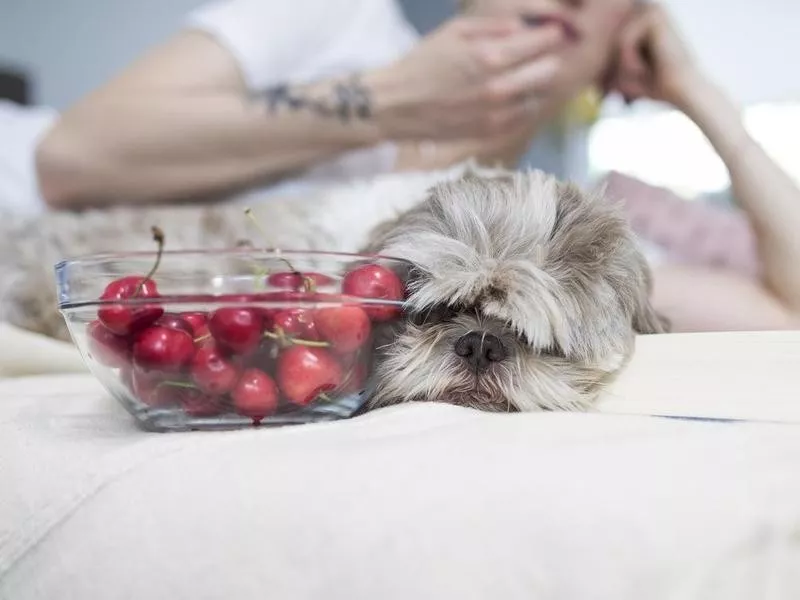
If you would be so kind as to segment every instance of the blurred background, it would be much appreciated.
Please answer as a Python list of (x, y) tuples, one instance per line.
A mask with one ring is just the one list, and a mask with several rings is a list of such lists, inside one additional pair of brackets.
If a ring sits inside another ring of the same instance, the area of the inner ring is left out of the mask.
[[(116, 73), (137, 56), (176, 30), (187, 12), (204, 2), (197, 0), (0, 0), (0, 97), (62, 109)], [(745, 119), (752, 133), (793, 176), (800, 180), (800, 79), (794, 63), (800, 55), (800, 0), (666, 0), (667, 4), (700, 60), (745, 108)], [(598, 120), (542, 134), (533, 145), (525, 161), (565, 177), (588, 183), (611, 168), (654, 184), (668, 186), (686, 198), (709, 197), (726, 203), (729, 180), (725, 169), (694, 125), (681, 115), (656, 104), (640, 103), (630, 109), (614, 101), (606, 103)], [(453, 0), (400, 0), (410, 19), (423, 33), (432, 29), (454, 12)]]

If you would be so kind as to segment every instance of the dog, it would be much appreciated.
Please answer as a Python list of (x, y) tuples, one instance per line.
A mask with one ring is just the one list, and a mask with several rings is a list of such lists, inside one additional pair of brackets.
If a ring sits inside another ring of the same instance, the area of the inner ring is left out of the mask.
[(372, 408), (407, 401), (436, 400), (491, 411), (520, 411), (587, 408), (627, 363), (638, 334), (664, 333), (667, 326), (650, 304), (650, 269), (619, 209), (601, 197), (587, 195), (575, 186), (538, 172), (483, 175), (469, 173), (457, 181), (433, 186), (426, 200), (394, 220), (375, 229), (367, 250), (408, 259), (414, 266), (408, 282), (407, 318), (377, 365), (376, 390), (369, 403)]
[[(667, 326), (650, 304), (650, 270), (618, 205), (538, 171), (514, 172), (465, 167), (438, 174), (395, 178), (391, 184), (365, 184), (359, 189), (351, 187), (303, 200), (271, 201), (253, 209), (272, 245), (295, 249), (355, 251), (401, 258), (409, 262), (405, 318), (393, 327), (378, 355), (368, 410), (409, 401), (439, 401), (490, 411), (586, 410), (627, 363), (639, 334), (665, 333)], [(17, 276), (5, 292), (3, 305), (6, 318), (16, 325), (63, 339), (68, 337), (52, 293), (52, 263), (64, 256), (113, 249), (140, 250), (145, 228), (157, 221), (174, 247), (229, 248), (251, 234), (240, 207), (213, 207), (98, 211), (82, 215), (54, 215), (40, 222), (12, 229), (3, 244), (17, 249), (10, 271)]]

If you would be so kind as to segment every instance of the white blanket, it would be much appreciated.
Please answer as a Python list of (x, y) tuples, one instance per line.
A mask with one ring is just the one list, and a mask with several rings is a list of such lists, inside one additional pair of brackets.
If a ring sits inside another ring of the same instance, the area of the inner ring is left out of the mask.
[(0, 596), (3, 600), (312, 599), (614, 599), (800, 599), (800, 434), (792, 425), (702, 423), (663, 419), (562, 413), (493, 415), (442, 405), (407, 405), (332, 424), (221, 433), (149, 434), (140, 431), (87, 374), (10, 379), (0, 382)]

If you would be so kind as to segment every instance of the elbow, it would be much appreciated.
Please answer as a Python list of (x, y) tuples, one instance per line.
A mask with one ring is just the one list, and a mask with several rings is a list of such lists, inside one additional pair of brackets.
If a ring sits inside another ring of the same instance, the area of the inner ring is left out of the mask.
[(99, 164), (93, 157), (97, 155), (87, 145), (80, 135), (73, 132), (61, 123), (57, 123), (42, 139), (36, 149), (35, 164), (40, 196), (51, 210), (74, 210), (91, 203), (99, 173)]

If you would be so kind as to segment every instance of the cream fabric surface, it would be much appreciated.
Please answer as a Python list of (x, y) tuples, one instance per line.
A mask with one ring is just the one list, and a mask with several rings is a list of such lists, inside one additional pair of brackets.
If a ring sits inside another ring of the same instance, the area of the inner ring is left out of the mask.
[(800, 438), (793, 426), (704, 423), (651, 418), (559, 413), (496, 416), (443, 405), (407, 405), (334, 424), (221, 433), (149, 434), (140, 431), (87, 375), (9, 379), (0, 384), (0, 594), (2, 600), (259, 599), (533, 599), (797, 599), (800, 595)]
[(74, 345), (62, 342), (17, 328), (4, 322), (0, 322), (0, 378), (26, 376), (41, 374), (68, 373), (86, 373), (87, 369), (81, 359), (80, 355)]
[[(800, 431), (795, 425), (743, 424), (573, 413), (493, 415), (437, 404), (404, 405), (341, 423), (220, 433), (152, 434), (141, 432), (88, 374), (79, 373), (0, 379), (0, 600), (260, 599), (526, 599), (795, 599), (800, 597)], [(5, 329), (0, 364), (16, 374), (83, 369), (73, 348)]]

